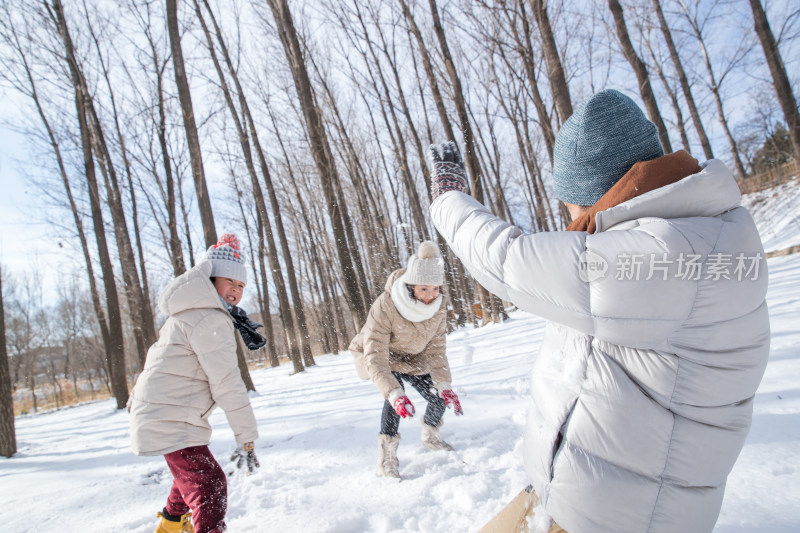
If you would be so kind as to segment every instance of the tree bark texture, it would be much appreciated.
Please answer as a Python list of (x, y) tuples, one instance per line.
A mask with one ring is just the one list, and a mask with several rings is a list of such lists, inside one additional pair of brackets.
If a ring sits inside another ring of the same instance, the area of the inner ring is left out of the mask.
[(787, 128), (792, 142), (796, 160), (800, 161), (800, 114), (783, 61), (765, 12), (760, 0), (750, 0), (750, 5), (753, 13), (755, 30), (761, 44), (773, 81), (776, 94), (787, 124)]
[(181, 107), (183, 115), (183, 122), (190, 155), (192, 172), (202, 224), (206, 249), (217, 243), (217, 238), (212, 207), (209, 196), (204, 171), (204, 166), (192, 101), (181, 45), (181, 39), (178, 21), (177, 6), (178, 0), (166, 0), (166, 11), (167, 25), (175, 77)]
[(2, 286), (2, 268), (0, 268), (0, 455), (6, 457), (12, 457), (17, 451), (13, 402), (13, 393), (8, 361), (8, 354), (6, 346), (5, 319)]
[(295, 86), (305, 120), (307, 132), (312, 146), (313, 155), (322, 184), (330, 219), (333, 227), (334, 237), (345, 284), (345, 297), (348, 302), (354, 322), (359, 329), (366, 319), (366, 305), (362, 296), (356, 271), (348, 249), (348, 240), (345, 231), (342, 210), (347, 208), (338, 202), (334, 181), (339, 179), (337, 169), (331, 158), (331, 153), (320, 112), (315, 103), (314, 94), (288, 4), (286, 0), (268, 0), (292, 74)]
[(551, 90), (559, 117), (559, 123), (562, 123), (572, 115), (573, 111), (569, 90), (548, 13), (546, 0), (530, 0), (534, 16), (538, 26), (548, 74)]
[(660, 27), (666, 41), (672, 62), (678, 76), (683, 94), (690, 112), (691, 118), (701, 144), (706, 159), (714, 159), (713, 151), (706, 133), (684, 68), (662, 9), (660, 0), (652, 0), (654, 9), (658, 18)]
[(106, 346), (106, 357), (112, 393), (116, 400), (118, 409), (124, 408), (128, 400), (124, 346), (124, 339), (117, 288), (105, 234), (105, 229), (94, 163), (90, 128), (87, 118), (86, 96), (83, 91), (78, 74), (78, 65), (74, 63), (74, 53), (60, 0), (52, 0), (52, 18), (56, 24), (66, 52), (74, 94), (77, 117), (79, 125), (84, 166), (89, 192), (91, 210), (106, 295), (106, 304), (109, 322), (109, 342)]
[[(264, 229), (264, 234), (259, 234), (258, 239), (266, 237), (268, 258), (279, 301), (280, 316), (289, 347), (290, 357), (294, 365), (295, 373), (304, 371), (297, 340), (294, 320), (286, 292), (286, 287), (276, 245), (261, 186), (256, 171), (251, 146), (250, 130), (241, 122), (248, 121), (247, 115), (241, 116), (236, 106), (225, 76), (216, 54), (215, 45), (202, 13), (199, 3), (195, 2), (196, 13), (206, 36), (209, 51), (220, 81), (220, 86), (236, 129), (239, 142), (245, 161), (245, 165), (251, 180), (252, 193), (256, 206), (256, 212), (260, 228)], [(268, 186), (271, 184), (265, 161), (261, 161), (262, 165), (262, 174)], [(209, 9), (215, 28), (218, 41), (224, 46), (221, 34)], [(227, 49), (223, 48), (223, 56), (228, 63)], [(245, 363), (244, 371), (240, 366), (241, 374), (249, 374)], [(289, 265), (292, 260), (285, 258)], [(240, 93), (240, 102), (244, 98)], [(242, 113), (247, 113), (243, 107)]]
[(622, 7), (619, 0), (607, 0), (614, 19), (618, 38), (624, 55), (633, 69), (639, 84), (639, 90), (650, 119), (656, 125), (661, 143), (665, 153), (671, 153), (672, 149), (667, 130), (660, 113), (656, 99), (650, 82), (646, 64), (637, 54), (630, 39), (626, 24)]

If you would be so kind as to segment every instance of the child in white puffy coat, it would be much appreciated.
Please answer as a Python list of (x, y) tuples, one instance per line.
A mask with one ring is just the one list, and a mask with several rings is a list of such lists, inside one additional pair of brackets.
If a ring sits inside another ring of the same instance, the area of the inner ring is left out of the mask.
[(158, 341), (149, 349), (144, 369), (131, 393), (129, 404), (132, 448), (137, 455), (163, 455), (175, 480), (155, 533), (174, 533), (191, 531), (190, 515), (197, 533), (220, 532), (224, 530), (227, 505), (227, 483), (225, 474), (209, 450), (211, 430), (208, 418), (217, 405), (224, 409), (239, 446), (234, 456), (240, 467), (246, 461), (249, 471), (258, 466), (253, 443), (258, 437), (257, 426), (249, 398), (238, 368), (234, 327), (240, 330), (251, 349), (263, 346), (265, 340), (254, 331), (259, 325), (249, 320), (236, 305), (240, 302), (247, 277), (239, 242), (235, 235), (227, 234), (208, 250), (206, 259), (168, 284), (159, 297), (159, 308), (169, 317), (160, 331)]

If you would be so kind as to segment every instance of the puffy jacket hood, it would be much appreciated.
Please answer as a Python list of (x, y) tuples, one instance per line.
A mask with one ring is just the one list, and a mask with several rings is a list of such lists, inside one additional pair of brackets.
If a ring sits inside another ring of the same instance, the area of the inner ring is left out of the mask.
[(203, 309), (224, 308), (217, 292), (210, 280), (212, 266), (209, 260), (203, 260), (193, 268), (171, 281), (160, 294), (158, 303), (160, 311), (169, 317), (190, 309)]
[(402, 276), (406, 271), (405, 267), (392, 272), (385, 283), (384, 290), (387, 294), (391, 295), (391, 291), (392, 287), (396, 280)]
[(694, 217), (714, 217), (739, 206), (741, 202), (741, 193), (735, 180), (730, 179), (730, 174), (722, 161), (711, 160), (701, 164), (702, 171), (674, 183), (649, 192), (638, 197), (596, 214), (597, 233), (607, 230), (618, 224), (642, 218), (662, 218), (666, 219)]

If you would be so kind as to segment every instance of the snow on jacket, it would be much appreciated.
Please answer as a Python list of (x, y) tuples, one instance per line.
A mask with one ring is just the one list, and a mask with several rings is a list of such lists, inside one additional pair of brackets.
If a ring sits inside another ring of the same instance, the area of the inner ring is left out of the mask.
[[(753, 399), (767, 362), (770, 336), (766, 303), (767, 275), (762, 244), (751, 215), (740, 204), (741, 196), (734, 178), (722, 162), (713, 159), (703, 164), (700, 172), (596, 214), (597, 232), (554, 232), (529, 235), (495, 217), (486, 207), (461, 192), (447, 192), (430, 206), (435, 225), (470, 272), (486, 289), (549, 321), (541, 350), (532, 370), (531, 402), (523, 451), (528, 476), (550, 516), (569, 533), (636, 532), (711, 532), (718, 516), (726, 480), (743, 445), (751, 423)], [(688, 267), (701, 265), (700, 274)]]
[(385, 290), (372, 305), (365, 324), (350, 344), (349, 349), (353, 355), (360, 377), (369, 376), (386, 399), (392, 390), (401, 387), (391, 372), (397, 372), (412, 375), (430, 374), (436, 387), (439, 383), (451, 383), (451, 374), (445, 351), (446, 315), (446, 305), (443, 298), (439, 308), (431, 318), (418, 322), (409, 321), (398, 312), (391, 298), (392, 285), (406, 270), (400, 269), (391, 274), (385, 285)]
[(212, 429), (207, 419), (217, 406), (223, 407), (238, 444), (253, 441), (258, 438), (257, 426), (249, 398), (238, 368), (233, 323), (210, 279), (211, 262), (203, 261), (169, 283), (159, 297), (159, 308), (168, 318), (160, 331), (158, 341), (149, 349), (144, 369), (132, 391), (129, 403), (132, 449), (138, 455), (161, 455), (187, 447), (209, 444)]

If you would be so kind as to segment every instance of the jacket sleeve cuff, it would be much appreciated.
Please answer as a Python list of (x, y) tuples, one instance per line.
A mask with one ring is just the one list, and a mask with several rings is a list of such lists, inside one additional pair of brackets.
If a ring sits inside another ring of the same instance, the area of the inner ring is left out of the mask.
[(396, 388), (392, 390), (389, 393), (387, 398), (390, 403), (390, 404), (394, 405), (397, 399), (405, 395), (404, 389), (400, 388)]
[(236, 435), (235, 434), (235, 438), (237, 445), (242, 446), (246, 443), (255, 442), (259, 437), (258, 430), (250, 430), (240, 434)]
[(441, 394), (442, 391), (452, 389), (451, 383), (446, 381), (442, 381), (435, 384), (437, 391)]

